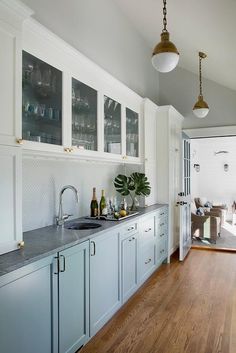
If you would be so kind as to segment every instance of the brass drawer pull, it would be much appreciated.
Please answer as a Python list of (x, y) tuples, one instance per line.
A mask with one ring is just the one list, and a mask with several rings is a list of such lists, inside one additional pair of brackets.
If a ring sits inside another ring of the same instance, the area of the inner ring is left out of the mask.
[(24, 242), (23, 240), (18, 243), (18, 247), (19, 249), (24, 248), (25, 243)]
[(163, 212), (159, 215), (161, 216), (165, 214), (165, 212)]
[(133, 237), (132, 236), (132, 240), (135, 240), (137, 238)]
[(135, 227), (133, 226), (131, 227), (130, 227), (126, 230), (130, 231), (135, 229)]
[(146, 229), (145, 232), (148, 232), (152, 230), (152, 228), (148, 228), (150, 229)]
[(165, 251), (165, 249), (162, 249), (160, 252), (160, 254), (164, 253)]
[(146, 262), (145, 260), (145, 264), (147, 264), (151, 262), (152, 260), (150, 257)]
[(22, 145), (24, 140), (20, 138), (18, 138), (17, 140), (16, 138), (16, 143)]
[(160, 238), (161, 237), (165, 236), (165, 233), (161, 233), (163, 234), (160, 234)]
[(165, 223), (160, 223), (159, 225), (160, 227), (165, 225)]

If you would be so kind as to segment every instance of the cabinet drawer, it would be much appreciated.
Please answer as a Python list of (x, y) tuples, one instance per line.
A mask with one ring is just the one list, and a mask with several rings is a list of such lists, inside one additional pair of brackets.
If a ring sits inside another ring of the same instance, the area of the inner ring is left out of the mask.
[(157, 235), (158, 241), (160, 241), (167, 238), (168, 232), (168, 226), (166, 223), (165, 225), (158, 228), (157, 231)]
[(159, 211), (158, 209), (157, 216), (158, 219), (165, 218), (168, 216), (168, 208), (166, 207), (161, 208)]
[(163, 261), (167, 256), (167, 239), (164, 239), (158, 242), (157, 243), (156, 252), (157, 250), (157, 263)]
[(149, 242), (149, 243), (141, 248), (140, 251), (139, 265), (140, 267), (140, 279), (141, 281), (146, 278), (155, 265), (155, 247), (153, 243), (154, 242)]
[(154, 239), (154, 233), (155, 235), (154, 228), (154, 215), (153, 217), (146, 219), (140, 221), (140, 238), (141, 242), (145, 242), (150, 241), (153, 237)]
[(120, 235), (122, 239), (126, 237), (123, 236), (127, 235), (128, 236), (132, 234), (137, 232), (138, 230), (138, 222), (131, 222), (124, 225), (124, 226), (120, 231)]

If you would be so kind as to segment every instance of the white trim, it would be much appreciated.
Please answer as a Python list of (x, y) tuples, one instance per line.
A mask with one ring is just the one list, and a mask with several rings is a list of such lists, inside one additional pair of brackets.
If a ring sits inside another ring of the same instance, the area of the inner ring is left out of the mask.
[(187, 129), (183, 129), (183, 132), (187, 134), (190, 138), (218, 137), (227, 136), (235, 136), (236, 134), (236, 125), (234, 125), (232, 126), (210, 127), (205, 128)]
[(34, 14), (34, 11), (26, 5), (20, 1), (18, 0), (0, 0), (0, 4), (3, 9), (4, 7), (6, 11), (9, 11), (19, 18), (22, 20), (20, 21), (22, 21), (31, 16)]

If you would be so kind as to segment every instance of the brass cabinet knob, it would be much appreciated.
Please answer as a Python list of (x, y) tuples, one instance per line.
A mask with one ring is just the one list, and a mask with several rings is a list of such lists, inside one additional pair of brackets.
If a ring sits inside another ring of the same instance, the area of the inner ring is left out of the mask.
[(20, 249), (24, 247), (25, 244), (24, 241), (20, 241), (18, 244), (18, 248)]
[(17, 140), (16, 138), (16, 143), (22, 145), (24, 140), (20, 138), (18, 138)]

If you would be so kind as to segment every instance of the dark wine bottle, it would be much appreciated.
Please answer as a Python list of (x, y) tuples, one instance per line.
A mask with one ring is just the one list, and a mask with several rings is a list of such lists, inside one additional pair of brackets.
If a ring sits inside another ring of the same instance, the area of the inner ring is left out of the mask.
[(96, 196), (96, 189), (94, 186), (93, 191), (93, 195), (90, 207), (91, 212), (90, 213), (91, 217), (97, 217), (98, 215), (98, 204)]
[(100, 216), (107, 216), (107, 207), (106, 203), (105, 194), (104, 190), (102, 190), (102, 194), (100, 202)]

